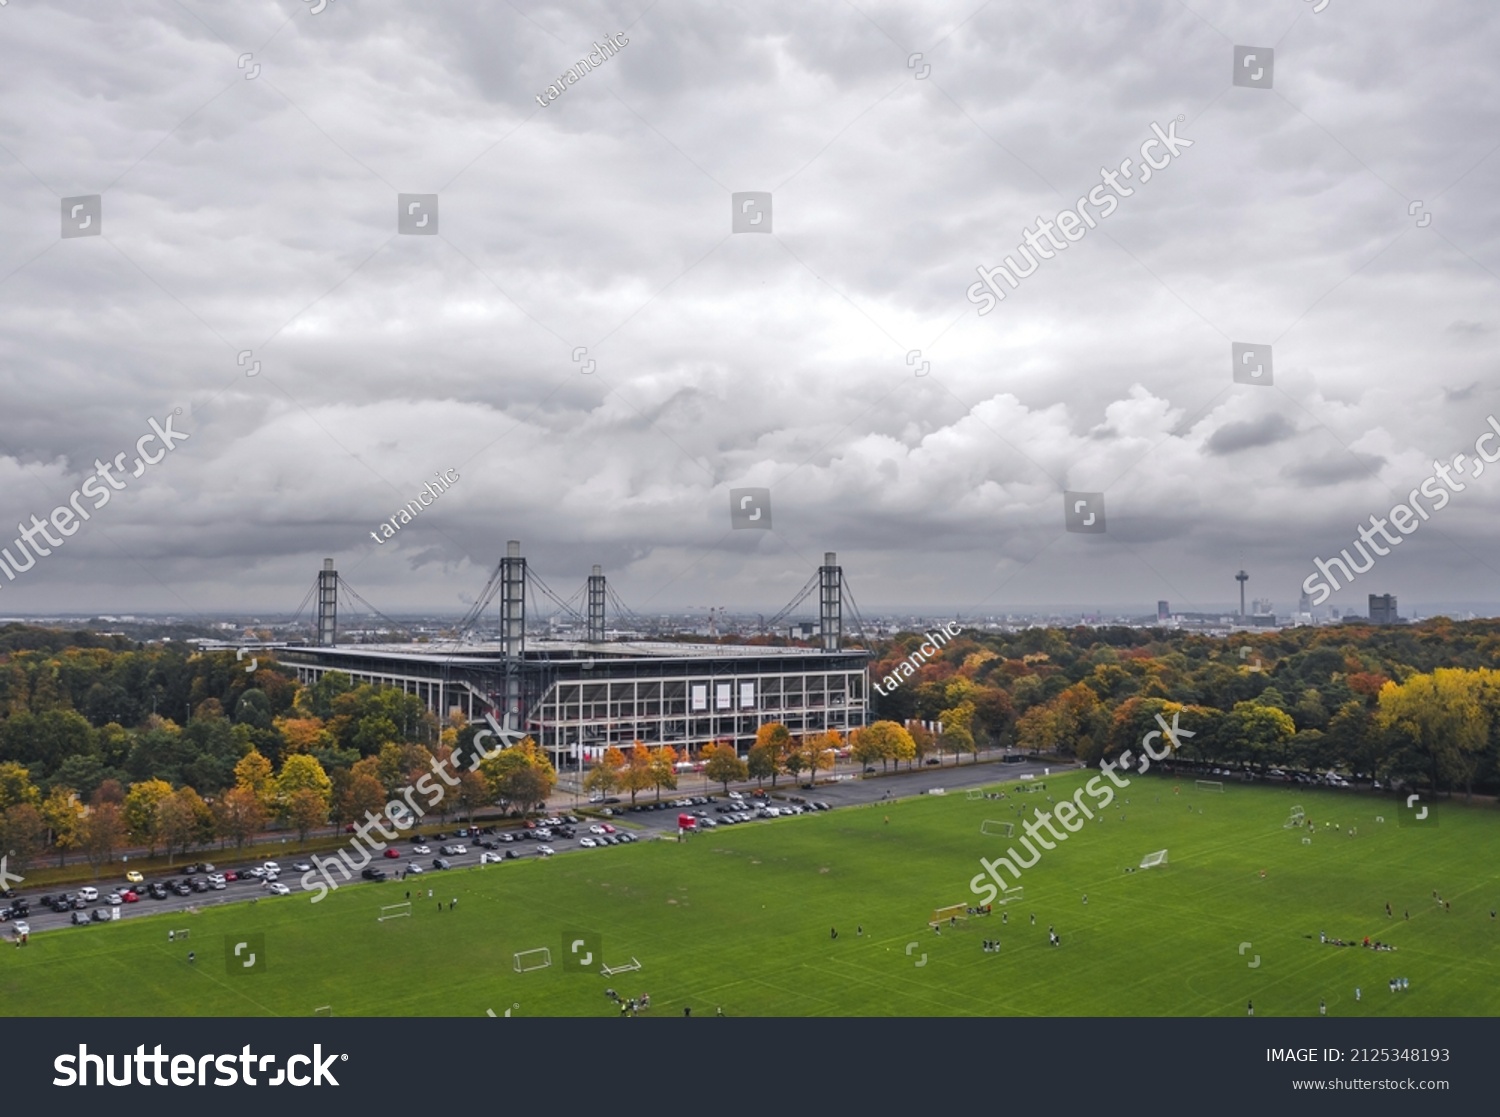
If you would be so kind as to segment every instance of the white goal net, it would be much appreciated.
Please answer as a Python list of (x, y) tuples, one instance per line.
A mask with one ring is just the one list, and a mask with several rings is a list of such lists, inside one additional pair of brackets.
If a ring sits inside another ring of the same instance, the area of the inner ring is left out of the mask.
[(1200, 779), (1195, 781), (1197, 789), (1203, 791), (1209, 791), (1222, 793), (1224, 789), (1224, 785), (1221, 781), (1207, 780)]
[(1168, 850), (1164, 850), (1148, 853), (1142, 860), (1139, 867), (1141, 869), (1148, 869), (1168, 864)]
[(377, 922), (383, 922), (390, 919), (405, 917), (410, 917), (412, 913), (411, 902), (407, 901), (396, 904), (381, 906)]
[(523, 973), (550, 967), (552, 963), (549, 949), (544, 947), (514, 953), (514, 972)]
[(1015, 824), (1008, 822), (993, 820), (984, 820), (981, 825), (981, 834), (985, 836), (992, 836), (1009, 838), (1014, 835)]

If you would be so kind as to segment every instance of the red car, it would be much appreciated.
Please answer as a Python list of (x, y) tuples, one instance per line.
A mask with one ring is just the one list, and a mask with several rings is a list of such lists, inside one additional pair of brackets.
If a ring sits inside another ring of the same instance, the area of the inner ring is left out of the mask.
[(390, 859), (398, 859), (401, 855), (399, 851), (393, 847), (391, 847), (384, 850), (383, 856)]
[(607, 823), (601, 825), (606, 834), (613, 834), (617, 832), (615, 827)]
[(232, 882), (240, 879), (239, 873), (235, 871), (232, 870), (226, 871), (224, 875), (226, 882)]
[(127, 890), (120, 893), (120, 898), (123, 903), (131, 903), (138, 902), (139, 896), (133, 891)]

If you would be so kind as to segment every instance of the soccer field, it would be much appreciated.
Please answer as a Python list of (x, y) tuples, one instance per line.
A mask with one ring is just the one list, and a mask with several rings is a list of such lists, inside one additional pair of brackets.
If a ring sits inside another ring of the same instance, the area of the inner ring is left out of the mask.
[[(1500, 904), (1500, 815), (1492, 805), (1439, 804), (1426, 824), (1398, 826), (1398, 802), (1348, 793), (1226, 784), (1222, 793), (1196, 790), (1192, 779), (1136, 778), (1098, 822), (1089, 822), (1023, 874), (1024, 899), (935, 934), (926, 924), (934, 908), (967, 902), (981, 856), (998, 856), (1015, 840), (981, 835), (984, 820), (1019, 822), (1079, 787), (1084, 774), (1046, 780), (1046, 792), (972, 801), (959, 793), (718, 829), (683, 843), (662, 841), (496, 865), (338, 890), (314, 906), (305, 894), (33, 935), (27, 948), (0, 950), (0, 1001), (7, 1015), (309, 1015), (324, 1005), (335, 1015), (612, 1015), (607, 986), (627, 997), (650, 992), (653, 1014), (734, 1015), (1242, 1015), (1253, 998), (1257, 1015), (1315, 1015), (1323, 999), (1330, 1015), (1500, 1015), (1500, 926), (1489, 913)], [(596, 956), (586, 973), (564, 970), (564, 942), (596, 933), (604, 964), (641, 963), (641, 970), (602, 978)], [(258, 934), (264, 968), (246, 972), (227, 965), (225, 945)], [(551, 967), (517, 974), (512, 956), (541, 946), (550, 949)], [(1319, 933), (1357, 943), (1367, 936), (1397, 946), (1393, 953), (1321, 944)], [(380, 906), (401, 901), (412, 887), (412, 917), (377, 922)], [(1293, 805), (1302, 806), (1317, 830), (1283, 828)], [(1145, 853), (1169, 849), (1167, 866), (1133, 873)], [(190, 941), (168, 943), (168, 929), (191, 928)], [(1410, 979), (1405, 992), (1388, 990), (1394, 977)]]

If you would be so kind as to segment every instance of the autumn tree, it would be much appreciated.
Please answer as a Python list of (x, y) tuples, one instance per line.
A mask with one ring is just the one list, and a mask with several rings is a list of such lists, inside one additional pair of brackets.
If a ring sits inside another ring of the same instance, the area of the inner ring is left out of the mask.
[(271, 762), (257, 750), (253, 749), (234, 766), (235, 787), (247, 788), (255, 795), (264, 809), (269, 810), (273, 808), (276, 800), (276, 787)]
[(363, 821), (368, 814), (380, 814), (387, 802), (386, 791), (379, 780), (365, 770), (352, 773), (346, 781), (340, 797), (340, 816), (346, 821)]
[(49, 831), (50, 844), (58, 851), (60, 867), (65, 864), (66, 852), (79, 844), (80, 827), (85, 810), (73, 790), (62, 785), (56, 785), (41, 803), (40, 811)]
[(213, 810), (216, 831), (220, 837), (233, 841), (237, 849), (241, 849), (266, 825), (267, 815), (258, 796), (248, 787), (236, 787), (227, 791), (216, 800)]
[(24, 803), (36, 806), (41, 802), (41, 794), (31, 780), (29, 770), (19, 763), (8, 761), (0, 764), (0, 811), (6, 811), (13, 807)]
[(705, 744), (702, 750), (702, 755), (705, 761), (704, 775), (713, 782), (721, 782), (727, 795), (730, 783), (743, 781), (751, 775), (746, 761), (740, 758), (733, 743), (727, 742)]
[(746, 765), (748, 776), (757, 780), (758, 785), (763, 786), (765, 778), (773, 778), (782, 768), (781, 758), (775, 746), (768, 744), (755, 744), (749, 751)]
[[(786, 726), (779, 722), (766, 722), (757, 729), (756, 742), (752, 749), (759, 748), (767, 750), (762, 755), (770, 761), (770, 774), (773, 790), (776, 786), (777, 777), (784, 768), (787, 755), (793, 747), (793, 738)], [(764, 760), (761, 767), (765, 767)]]
[(482, 760), (478, 770), (487, 782), (491, 800), (502, 802), (527, 814), (550, 794), (556, 782), (556, 771), (545, 753), (529, 735), (516, 744)]
[(663, 788), (675, 790), (678, 785), (676, 767), (678, 756), (673, 746), (664, 744), (657, 747), (651, 758), (651, 779), (656, 791), (656, 798), (659, 803)]
[(610, 746), (599, 761), (590, 771), (584, 781), (584, 789), (591, 793), (597, 793), (602, 797), (607, 797), (621, 786), (621, 774), (627, 762), (625, 755), (617, 746)]
[(105, 802), (92, 807), (81, 821), (79, 828), (79, 846), (84, 850), (97, 880), (102, 865), (113, 860), (115, 853), (127, 839), (127, 829), (122, 808), (115, 803)]
[(26, 870), (45, 849), (47, 841), (47, 824), (38, 806), (23, 801), (0, 814), (0, 850), (4, 850), (9, 858), (9, 869), (19, 872)]
[(915, 760), (916, 747), (911, 735), (904, 727), (894, 722), (882, 720), (867, 726), (859, 732), (854, 747), (857, 755), (868, 758), (861, 763), (878, 758), (887, 766), (890, 761)]
[(305, 844), (311, 831), (327, 823), (329, 807), (329, 796), (312, 787), (300, 787), (290, 792), (285, 801), (284, 810), (287, 820), (297, 832), (299, 843)]
[(627, 755), (626, 764), (621, 773), (621, 787), (630, 793), (633, 806), (639, 792), (653, 786), (654, 776), (650, 750), (640, 742), (636, 741)]
[(170, 865), (174, 851), (185, 854), (212, 833), (212, 814), (207, 805), (193, 788), (183, 787), (161, 801), (158, 811), (158, 830), (167, 852)]

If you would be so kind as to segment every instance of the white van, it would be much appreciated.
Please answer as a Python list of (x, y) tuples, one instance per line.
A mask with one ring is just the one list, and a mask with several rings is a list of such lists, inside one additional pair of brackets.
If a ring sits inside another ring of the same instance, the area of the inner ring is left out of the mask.
[(78, 890), (80, 898), (88, 902), (96, 902), (99, 897), (98, 889), (89, 885)]

